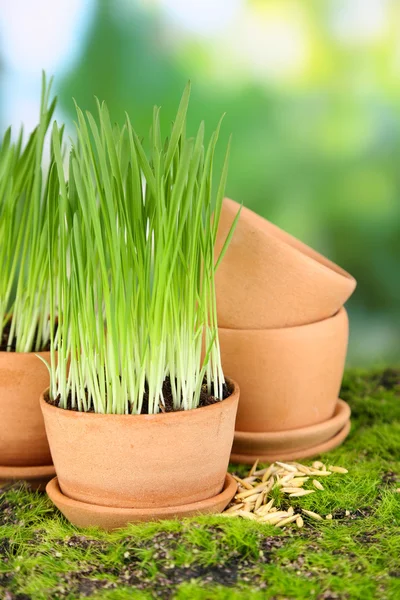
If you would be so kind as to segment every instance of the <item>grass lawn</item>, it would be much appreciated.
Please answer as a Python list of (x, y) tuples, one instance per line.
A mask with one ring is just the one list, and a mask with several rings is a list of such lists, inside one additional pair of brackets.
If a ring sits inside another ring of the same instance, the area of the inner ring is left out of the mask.
[[(349, 371), (345, 377), (341, 395), (352, 407), (352, 431), (344, 445), (323, 458), (326, 463), (347, 467), (349, 474), (323, 478), (325, 490), (297, 500), (299, 506), (323, 514), (332, 513), (333, 520), (320, 522), (306, 519), (302, 530), (292, 525), (283, 530), (273, 526), (236, 518), (210, 517), (132, 526), (111, 534), (95, 530), (79, 531), (66, 522), (45, 496), (17, 486), (0, 494), (0, 600), (74, 599), (86, 597), (112, 600), (166, 598), (181, 600), (227, 599), (231, 600), (292, 599), (400, 599), (400, 494), (397, 490), (400, 486), (400, 368), (372, 371)], [(232, 471), (243, 475), (245, 469), (232, 464)]]

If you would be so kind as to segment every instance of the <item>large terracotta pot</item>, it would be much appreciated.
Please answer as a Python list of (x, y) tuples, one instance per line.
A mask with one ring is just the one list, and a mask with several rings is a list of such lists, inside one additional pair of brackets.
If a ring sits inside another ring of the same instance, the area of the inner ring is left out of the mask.
[[(243, 207), (238, 223), (230, 244), (216, 274), (218, 321), (220, 327), (236, 329), (262, 329), (290, 327), (312, 323), (328, 318), (337, 313), (355, 289), (356, 280), (344, 270), (292, 236), (250, 210)], [(239, 204), (229, 199), (224, 199), (216, 245), (217, 257), (239, 208)]]
[(239, 387), (232, 381), (233, 391), (231, 396), (221, 402), (194, 410), (152, 415), (119, 415), (84, 413), (57, 408), (46, 402), (43, 395), (40, 400), (53, 459), (61, 492), (66, 497), (86, 504), (120, 508), (151, 509), (191, 504), (219, 495), (224, 485), (234, 434), (234, 428), (239, 396)]
[(30, 353), (0, 352), (0, 467), (22, 467), (51, 465), (52, 461), (39, 402), (40, 393), (49, 385), (49, 373), (42, 361), (38, 358), (37, 354), (49, 362), (50, 358), (50, 352)]
[(240, 432), (265, 432), (286, 431), (321, 423), (333, 416), (336, 406), (344, 368), (348, 338), (348, 320), (346, 311), (343, 307), (335, 316), (313, 324), (290, 328), (262, 330), (239, 330), (219, 328), (219, 336), (223, 368), (234, 376), (240, 385), (241, 396), (236, 423), (236, 430)]

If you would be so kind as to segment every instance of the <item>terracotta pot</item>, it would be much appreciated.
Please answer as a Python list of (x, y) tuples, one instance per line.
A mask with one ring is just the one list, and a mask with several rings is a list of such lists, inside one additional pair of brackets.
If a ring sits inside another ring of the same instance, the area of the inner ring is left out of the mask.
[(46, 367), (36, 354), (38, 354), (46, 360), (50, 360), (50, 352), (30, 353), (0, 352), (0, 466), (5, 467), (19, 467), (44, 466), (52, 464), (51, 456), (39, 403), (39, 397), (44, 388), (49, 385), (49, 374)]
[(236, 423), (236, 431), (245, 432), (269, 432), (290, 430), (321, 423), (332, 417), (337, 403), (344, 368), (348, 338), (348, 320), (346, 311), (343, 307), (335, 316), (313, 324), (290, 328), (262, 330), (239, 330), (219, 328), (219, 335), (223, 369), (233, 374), (240, 386), (241, 396)]
[[(216, 274), (218, 322), (221, 327), (236, 329), (261, 329), (290, 327), (312, 323), (328, 318), (337, 313), (355, 289), (356, 281), (352, 276), (335, 264), (303, 243), (247, 208), (243, 207), (234, 235)], [(218, 256), (231, 225), (239, 209), (239, 204), (229, 199), (224, 199), (216, 245), (216, 256)]]
[(61, 491), (65, 496), (85, 503), (110, 507), (148, 509), (185, 505), (205, 500), (219, 494), (223, 488), (233, 440), (235, 419), (239, 397), (239, 387), (232, 382), (234, 392), (226, 400), (207, 407), (186, 411), (153, 415), (110, 415), (83, 413), (57, 408), (47, 403), (42, 395), (41, 404), (52, 455)]

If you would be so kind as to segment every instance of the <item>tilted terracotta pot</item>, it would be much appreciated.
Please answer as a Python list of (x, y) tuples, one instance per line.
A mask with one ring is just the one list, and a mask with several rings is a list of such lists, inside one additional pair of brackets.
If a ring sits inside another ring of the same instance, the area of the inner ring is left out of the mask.
[[(46, 367), (36, 354), (50, 361), (50, 352), (30, 353), (0, 352), (0, 467), (27, 467), (52, 465), (52, 461), (39, 402), (40, 393), (49, 385), (49, 374)], [(14, 472), (14, 478), (18, 477)]]
[(40, 400), (53, 459), (61, 491), (65, 496), (88, 504), (119, 508), (154, 509), (195, 503), (219, 495), (224, 485), (233, 440), (235, 420), (239, 397), (239, 387), (232, 381), (233, 389), (231, 396), (219, 403), (193, 410), (153, 415), (108, 415), (79, 412), (57, 408), (47, 403), (43, 395)]
[[(261, 329), (290, 327), (312, 323), (328, 318), (335, 314), (347, 300), (355, 289), (356, 281), (351, 275), (303, 243), (247, 208), (243, 207), (234, 235), (223, 259), (216, 272), (216, 281), (218, 321), (220, 327), (236, 329)], [(217, 258), (240, 205), (229, 199), (224, 199), (215, 252)]]
[(346, 311), (343, 307), (335, 316), (313, 324), (290, 328), (263, 330), (239, 330), (219, 328), (219, 336), (223, 368), (234, 376), (240, 385), (241, 395), (235, 429), (240, 432), (265, 432), (284, 431), (305, 427), (322, 422), (332, 417), (336, 406), (344, 368), (348, 339), (348, 320)]

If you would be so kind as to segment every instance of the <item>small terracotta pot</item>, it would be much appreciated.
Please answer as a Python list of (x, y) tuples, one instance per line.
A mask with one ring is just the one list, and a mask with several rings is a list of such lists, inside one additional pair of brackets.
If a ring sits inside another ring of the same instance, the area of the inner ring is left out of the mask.
[(43, 357), (46, 361), (50, 360), (50, 352), (28, 353), (0, 352), (0, 466), (5, 467), (26, 467), (51, 465), (52, 461), (39, 402), (39, 397), (44, 388), (49, 385), (49, 374), (46, 367), (37, 355)]
[[(329, 260), (292, 236), (247, 208), (243, 207), (238, 223), (230, 244), (222, 261), (216, 272), (216, 282), (218, 321), (220, 327), (236, 329), (261, 329), (291, 327), (312, 323), (328, 318), (337, 313), (355, 289), (356, 281), (351, 275)], [(224, 199), (215, 250), (217, 258), (240, 205), (229, 199)]]
[(213, 405), (192, 410), (153, 415), (120, 415), (85, 413), (57, 408), (47, 403), (42, 393), (41, 404), (52, 455), (61, 491), (65, 496), (89, 504), (120, 508), (155, 509), (184, 505), (202, 501), (219, 494), (224, 484), (233, 440), (235, 420), (239, 397), (239, 387), (232, 381), (233, 392), (227, 399)]
[(241, 396), (236, 423), (236, 431), (245, 432), (266, 432), (283, 431), (305, 427), (319, 423), (331, 418), (336, 406), (344, 368), (348, 338), (348, 320), (346, 311), (343, 307), (335, 316), (313, 324), (290, 328), (262, 330), (239, 330), (219, 328), (219, 336), (223, 368), (233, 374), (240, 386)]

